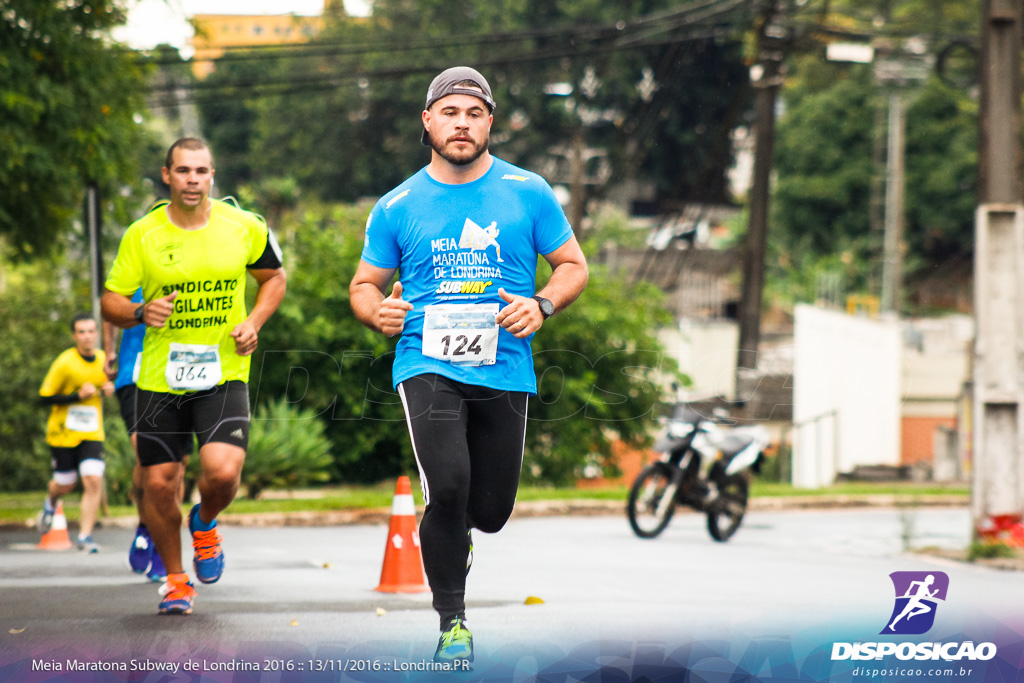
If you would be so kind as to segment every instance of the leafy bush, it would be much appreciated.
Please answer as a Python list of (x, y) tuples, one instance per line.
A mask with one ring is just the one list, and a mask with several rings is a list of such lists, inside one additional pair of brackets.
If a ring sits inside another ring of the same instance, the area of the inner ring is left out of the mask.
[(292, 488), (329, 480), (331, 442), (324, 436), (324, 426), (313, 411), (300, 409), (288, 403), (285, 398), (280, 397), (262, 405), (253, 415), (251, 424), (249, 446), (242, 474), (242, 485), (246, 487), (248, 499), (256, 499), (264, 489), (271, 487)]
[(280, 230), (288, 278), (288, 292), (280, 308), (260, 332), (260, 345), (251, 365), (250, 388), (254, 406), (271, 399), (280, 399), (320, 417), (333, 450), (333, 479), (348, 482), (373, 482), (416, 471), (409, 443), (400, 398), (392, 389), (391, 368), (396, 339), (387, 338), (364, 327), (351, 312), (348, 287), (360, 259), (367, 209), (341, 205), (333, 208), (304, 207), (297, 222)]
[(999, 542), (973, 542), (968, 549), (968, 559), (971, 561), (982, 559), (1015, 558), (1020, 556), (1020, 551), (1005, 543)]
[(679, 375), (676, 361), (665, 353), (665, 349), (656, 336), (657, 329), (670, 323), (671, 318), (661, 305), (662, 293), (649, 283), (630, 284), (625, 278), (608, 274), (603, 267), (592, 265), (589, 286), (578, 300), (541, 329), (533, 339), (533, 353), (539, 393), (530, 401), (523, 476), (524, 482), (569, 485), (581, 476), (583, 467), (593, 459), (608, 472), (613, 472), (612, 443), (619, 439), (632, 448), (646, 447), (660, 411), (665, 385), (674, 380), (686, 383)]
[(106, 494), (108, 503), (114, 505), (133, 505), (131, 494), (131, 480), (136, 458), (132, 444), (117, 408), (116, 399), (109, 399), (104, 402), (104, 426), (105, 434), (104, 449)]

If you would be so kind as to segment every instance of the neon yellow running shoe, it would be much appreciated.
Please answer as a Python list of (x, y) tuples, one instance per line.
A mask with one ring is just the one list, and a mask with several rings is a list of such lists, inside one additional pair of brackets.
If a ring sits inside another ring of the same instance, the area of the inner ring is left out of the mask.
[(442, 633), (433, 658), (433, 662), (451, 662), (457, 660), (473, 661), (473, 648), (472, 633), (465, 627), (464, 618), (456, 617), (449, 622), (447, 627)]

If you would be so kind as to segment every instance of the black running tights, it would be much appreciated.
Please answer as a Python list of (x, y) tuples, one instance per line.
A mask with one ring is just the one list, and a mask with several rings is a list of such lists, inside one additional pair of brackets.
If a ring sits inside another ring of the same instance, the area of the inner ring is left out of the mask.
[(440, 616), (442, 626), (453, 616), (465, 616), (466, 563), (469, 549), (468, 529), (475, 528), (487, 533), (497, 532), (504, 526), (513, 511), (522, 463), (528, 393), (503, 391), (457, 382), (435, 374), (424, 374), (403, 381), (398, 387), (405, 409), (415, 455), (420, 473), (426, 505), (419, 532), (424, 566), (433, 595), (433, 606)]

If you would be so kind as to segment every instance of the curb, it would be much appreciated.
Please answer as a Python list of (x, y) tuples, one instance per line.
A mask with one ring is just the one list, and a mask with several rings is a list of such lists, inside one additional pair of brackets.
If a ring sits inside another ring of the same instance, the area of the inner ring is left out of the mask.
[[(881, 495), (847, 496), (769, 497), (751, 498), (748, 511), (821, 510), (869, 508), (969, 507), (969, 500), (962, 496), (948, 495), (906, 496), (887, 494)], [(223, 514), (217, 520), (228, 526), (263, 527), (282, 527), (339, 526), (365, 524), (387, 525), (390, 521), (391, 507), (313, 511)], [(626, 501), (608, 500), (575, 499), (569, 500), (535, 501), (517, 502), (511, 518), (529, 518), (553, 516), (608, 516), (625, 514)], [(134, 529), (137, 523), (137, 517), (101, 517), (99, 527)], [(0, 522), (0, 530), (33, 528), (36, 520), (32, 519), (22, 523), (12, 521)], [(417, 517), (422, 516), (422, 506), (417, 506)], [(677, 512), (689, 512), (687, 508), (680, 507)]]

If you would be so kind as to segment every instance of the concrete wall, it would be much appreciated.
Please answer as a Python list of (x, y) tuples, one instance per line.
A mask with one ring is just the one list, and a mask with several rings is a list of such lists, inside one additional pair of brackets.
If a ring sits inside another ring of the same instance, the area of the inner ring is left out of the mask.
[(898, 465), (900, 461), (900, 396), (902, 339), (899, 324), (894, 321), (873, 320), (806, 305), (797, 305), (795, 313), (794, 354), (794, 399), (793, 484), (799, 487), (814, 488), (831, 484), (838, 472), (849, 472), (859, 465)]
[(681, 371), (689, 375), (694, 382), (688, 393), (698, 397), (712, 396), (733, 397), (735, 392), (735, 374), (738, 339), (738, 328), (735, 322), (722, 320), (691, 320), (683, 319), (677, 327), (660, 331), (658, 335), (670, 355), (678, 361)]

